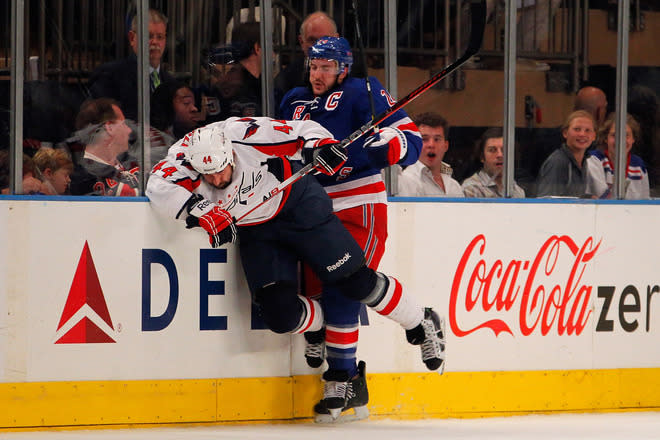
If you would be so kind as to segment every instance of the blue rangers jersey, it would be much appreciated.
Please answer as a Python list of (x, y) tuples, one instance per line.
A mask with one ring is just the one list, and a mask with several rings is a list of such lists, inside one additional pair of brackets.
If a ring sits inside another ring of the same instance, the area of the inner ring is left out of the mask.
[[(298, 87), (291, 90), (284, 96), (280, 106), (280, 116), (285, 119), (298, 120), (310, 119), (317, 122), (330, 131), (335, 139), (342, 140), (372, 119), (369, 99), (364, 78), (347, 77), (344, 81), (321, 96), (315, 97), (309, 87)], [(348, 146), (348, 159), (344, 166), (333, 176), (317, 175), (318, 180), (324, 187), (333, 201), (334, 210), (338, 211), (368, 203), (386, 203), (387, 197), (385, 186), (381, 176), (381, 168), (371, 164), (363, 145), (367, 136), (365, 135)], [(406, 156), (398, 162), (405, 166), (416, 162), (421, 151), (422, 141), (416, 126), (403, 110), (399, 110), (388, 117), (380, 126), (397, 128), (403, 132), (408, 142), (408, 150)], [(376, 78), (370, 77), (376, 115), (380, 114), (390, 108), (395, 102)]]
[[(587, 160), (588, 171), (587, 176), (587, 183), (588, 193), (595, 195), (602, 199), (612, 198), (611, 188), (614, 182), (614, 165), (607, 154), (599, 150), (593, 150)], [(627, 161), (626, 180), (624, 184), (624, 198), (629, 200), (634, 199), (650, 199), (650, 187), (647, 168), (643, 160), (638, 156), (634, 154), (628, 154)]]

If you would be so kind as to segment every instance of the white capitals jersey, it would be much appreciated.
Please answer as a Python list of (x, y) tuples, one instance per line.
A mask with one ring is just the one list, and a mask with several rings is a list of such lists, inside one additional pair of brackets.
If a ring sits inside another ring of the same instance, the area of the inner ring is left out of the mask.
[[(331, 134), (318, 123), (311, 121), (292, 121), (276, 120), (265, 117), (233, 118), (208, 125), (223, 128), (226, 137), (232, 140), (233, 152), (235, 161), (231, 183), (224, 189), (218, 189), (205, 182), (200, 173), (193, 169), (186, 159), (185, 151), (192, 137), (190, 133), (169, 148), (167, 157), (155, 166), (151, 173), (147, 186), (146, 193), (155, 209), (165, 217), (186, 220), (185, 206), (192, 193), (196, 193), (217, 204), (238, 219), (262, 202), (277, 185), (292, 174), (288, 159), (301, 160), (300, 151), (305, 142), (325, 138), (333, 138)], [(289, 193), (285, 190), (238, 222), (239, 226), (262, 223), (274, 217), (285, 202)]]

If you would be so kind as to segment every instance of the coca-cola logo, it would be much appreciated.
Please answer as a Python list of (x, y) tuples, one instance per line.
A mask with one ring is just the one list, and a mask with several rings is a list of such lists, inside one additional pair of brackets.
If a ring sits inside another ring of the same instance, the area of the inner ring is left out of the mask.
[[(452, 285), (449, 306), (449, 321), (453, 333), (459, 337), (468, 335), (480, 329), (491, 329), (496, 336), (503, 332), (514, 335), (514, 328), (525, 337), (536, 331), (545, 336), (553, 330), (559, 335), (578, 335), (582, 333), (592, 312), (590, 305), (593, 286), (584, 284), (583, 276), (589, 264), (593, 259), (601, 243), (589, 236), (581, 245), (567, 235), (549, 237), (539, 249), (533, 260), (513, 259), (507, 262), (500, 259), (488, 259), (486, 253), (487, 243), (485, 235), (479, 234), (468, 244), (458, 264)], [(478, 322), (468, 322), (467, 316), (481, 316), (485, 314), (494, 316)]]

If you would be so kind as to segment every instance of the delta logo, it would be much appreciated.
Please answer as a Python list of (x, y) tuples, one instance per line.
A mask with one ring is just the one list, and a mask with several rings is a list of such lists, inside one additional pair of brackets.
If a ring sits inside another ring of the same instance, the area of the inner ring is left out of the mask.
[(88, 244), (86, 241), (84, 246), (57, 329), (55, 344), (116, 343), (114, 336), (115, 331), (99, 280)]

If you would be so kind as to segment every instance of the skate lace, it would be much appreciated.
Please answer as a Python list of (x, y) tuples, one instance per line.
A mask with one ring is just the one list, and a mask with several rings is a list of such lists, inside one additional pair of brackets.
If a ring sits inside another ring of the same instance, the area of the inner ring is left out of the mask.
[(335, 398), (345, 398), (347, 390), (349, 384), (347, 382), (329, 381), (324, 384), (324, 399)]
[(305, 347), (304, 356), (314, 358), (322, 358), (324, 350), (324, 342), (316, 343), (311, 343), (307, 342)]
[(444, 352), (443, 348), (445, 340), (438, 336), (440, 329), (436, 329), (433, 323), (430, 319), (425, 319), (421, 322), (426, 336), (421, 348), (423, 362), (424, 361), (435, 358), (440, 359), (444, 359)]
[(348, 384), (347, 382), (346, 393), (346, 400), (356, 397), (356, 394), (354, 390), (351, 382), (349, 382)]

